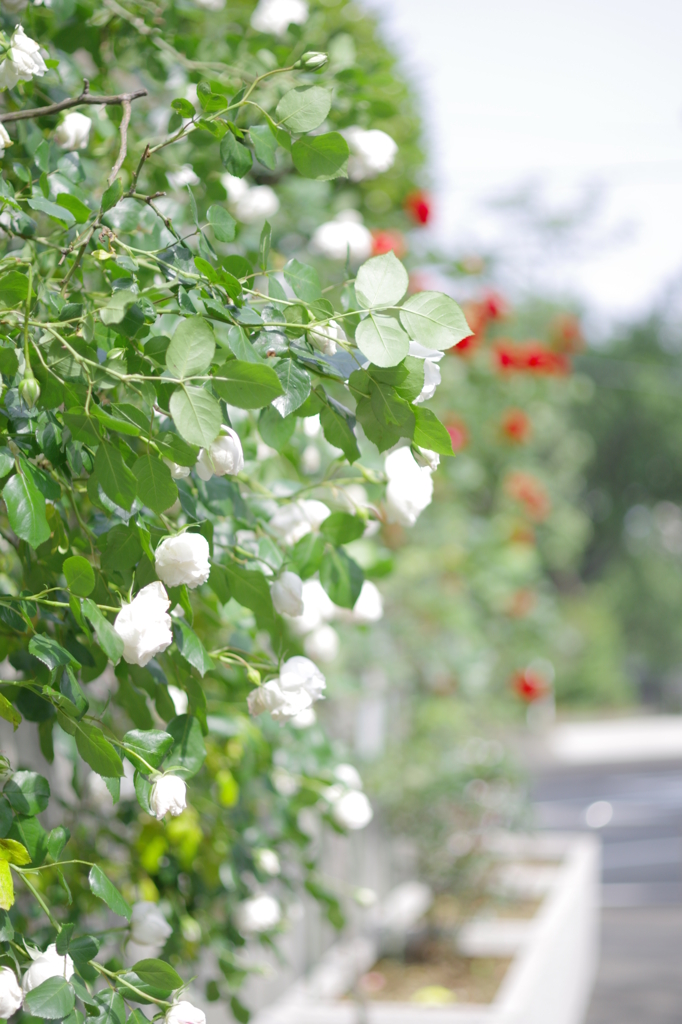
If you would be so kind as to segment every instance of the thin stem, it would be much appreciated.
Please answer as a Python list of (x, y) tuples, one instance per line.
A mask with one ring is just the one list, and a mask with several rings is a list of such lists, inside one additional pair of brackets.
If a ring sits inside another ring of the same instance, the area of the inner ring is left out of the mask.
[(132, 92), (115, 95), (100, 95), (90, 94), (88, 80), (84, 78), (84, 87), (82, 92), (79, 96), (41, 107), (21, 110), (0, 114), (0, 123), (5, 123), (41, 117), (57, 113), (63, 110), (82, 105), (112, 105), (129, 104), (134, 100), (148, 95), (147, 90), (143, 88)]
[(14, 865), (12, 866), (21, 876), (27, 887), (32, 893), (55, 929), (59, 932), (61, 932), (61, 926), (54, 916), (38, 891), (30, 881), (26, 874), (19, 868)]
[(120, 137), (121, 141), (119, 154), (108, 179), (108, 186), (112, 185), (118, 173), (121, 168), (127, 154), (127, 133), (131, 117), (132, 107), (129, 99), (122, 100), (123, 115), (120, 127)]

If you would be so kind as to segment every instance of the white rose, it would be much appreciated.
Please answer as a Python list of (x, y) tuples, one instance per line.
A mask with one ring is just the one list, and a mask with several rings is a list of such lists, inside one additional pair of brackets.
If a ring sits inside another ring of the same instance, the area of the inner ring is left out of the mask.
[(132, 908), (130, 935), (135, 944), (158, 947), (162, 947), (172, 933), (172, 928), (156, 903), (149, 901), (137, 901)]
[(332, 803), (332, 817), (341, 827), (351, 830), (359, 830), (365, 828), (371, 821), (373, 817), (373, 812), (370, 802), (364, 793), (357, 790), (348, 790)]
[(343, 330), (335, 320), (331, 320), (327, 325), (318, 326), (307, 334), (314, 347), (324, 354), (330, 356), (335, 355), (337, 350), (337, 342), (342, 342), (346, 340), (346, 336)]
[(254, 860), (259, 869), (272, 877), (278, 876), (281, 872), (281, 867), (279, 858), (276, 852), (270, 849), (259, 849), (254, 852)]
[(167, 587), (174, 587), (185, 584), (191, 590), (206, 582), (210, 573), (209, 546), (205, 537), (198, 533), (186, 532), (180, 535), (164, 538), (155, 551), (155, 564), (156, 574)]
[(0, 158), (4, 156), (5, 149), (13, 145), (12, 140), (7, 131), (2, 123), (0, 123)]
[(178, 816), (186, 807), (186, 783), (177, 775), (170, 774), (158, 777), (152, 786), (150, 797), (150, 805), (153, 813), (158, 820), (162, 820), (168, 812), (172, 817)]
[(302, 590), (303, 612), (294, 620), (290, 622), (290, 627), (297, 636), (304, 636), (316, 629), (324, 623), (333, 619), (337, 613), (336, 607), (329, 597), (319, 581), (315, 579), (310, 579), (303, 582)]
[(23, 976), (22, 986), (25, 995), (50, 978), (55, 977), (63, 977), (69, 981), (74, 972), (74, 966), (71, 957), (67, 955), (62, 956), (57, 953), (56, 944), (50, 944), (43, 954), (36, 958)]
[(362, 790), (363, 786), (362, 780), (360, 775), (356, 768), (352, 765), (347, 763), (341, 763), (336, 766), (334, 770), (334, 778), (348, 789), (353, 790)]
[(199, 184), (200, 179), (190, 164), (184, 164), (175, 171), (169, 171), (165, 173), (170, 186), (174, 189), (179, 190), (188, 185), (193, 186)]
[(233, 209), (236, 219), (245, 224), (257, 223), (271, 218), (278, 212), (280, 205), (278, 196), (270, 186), (264, 185), (250, 187), (236, 202)]
[(350, 254), (351, 263), (362, 263), (371, 256), (373, 245), (372, 233), (362, 224), (360, 216), (356, 211), (348, 210), (341, 213), (331, 221), (325, 222), (316, 229), (311, 239), (310, 246), (311, 251), (330, 259), (345, 261)]
[(202, 1010), (187, 1001), (182, 1000), (170, 1006), (164, 1017), (165, 1024), (206, 1024), (206, 1015)]
[(312, 700), (311, 695), (304, 690), (285, 692), (275, 679), (255, 688), (247, 697), (248, 712), (255, 717), (267, 711), (275, 721), (286, 722), (296, 717), (303, 711), (310, 707)]
[(235, 917), (239, 930), (247, 934), (267, 932), (274, 928), (281, 921), (281, 909), (277, 900), (270, 895), (264, 894), (245, 900), (236, 908)]
[(85, 149), (88, 145), (89, 135), (92, 125), (90, 118), (78, 112), (72, 112), (67, 114), (55, 133), (55, 140), (60, 147), (70, 151)]
[(210, 11), (217, 11), (222, 10), (225, 6), (225, 0), (194, 0), (201, 7)]
[(440, 463), (440, 455), (430, 450), (421, 448), (414, 448), (412, 451), (413, 457), (419, 466), (428, 468), (432, 472), (436, 470)]
[(5, 59), (0, 65), (0, 89), (13, 88), (19, 80), (29, 81), (35, 76), (42, 77), (48, 69), (40, 53), (40, 45), (25, 34), (22, 26), (18, 25), (11, 38), (10, 46)]
[(393, 164), (398, 151), (398, 147), (394, 140), (386, 133), (377, 129), (366, 130), (358, 126), (351, 126), (342, 132), (349, 146), (350, 154), (348, 164), (349, 176), (352, 181), (359, 181), (375, 177), (379, 174), (389, 170)]
[(331, 513), (329, 508), (322, 502), (312, 499), (305, 499), (280, 507), (270, 520), (270, 527), (286, 546), (292, 546), (309, 533), (318, 530), (322, 523)]
[(230, 427), (223, 425), (220, 434), (208, 449), (201, 449), (196, 466), (197, 475), (204, 481), (208, 481), (213, 476), (237, 475), (244, 467), (244, 460), (241, 442), (238, 434)]
[(172, 479), (184, 479), (189, 477), (191, 471), (190, 467), (180, 465), (165, 458), (164, 461), (169, 468)]
[(250, 25), (257, 31), (282, 36), (291, 24), (301, 25), (305, 23), (308, 17), (308, 6), (305, 0), (260, 0), (251, 17)]
[(123, 606), (114, 623), (114, 629), (124, 642), (123, 659), (130, 664), (136, 664), (143, 668), (157, 654), (163, 652), (172, 642), (171, 619), (167, 612), (171, 602), (162, 583), (155, 581), (140, 590), (131, 603)]
[(176, 715), (182, 715), (187, 712), (189, 701), (187, 693), (183, 690), (169, 683), (167, 689), (170, 697), (173, 703), (175, 709)]
[(296, 617), (302, 615), (304, 608), (302, 597), (303, 583), (298, 575), (290, 571), (284, 571), (277, 581), (271, 584), (270, 591), (274, 607), (278, 613)]
[(429, 349), (411, 340), (409, 352), (410, 356), (424, 359), (424, 384), (421, 392), (413, 403), (418, 404), (430, 400), (434, 395), (437, 387), (441, 382), (441, 372), (438, 363), (444, 356), (444, 352)]
[(14, 971), (8, 967), (2, 967), (0, 970), (0, 1017), (6, 1019), (10, 1017), (21, 1007), (23, 1000), (23, 994)]
[(430, 468), (418, 466), (408, 446), (402, 447), (390, 453), (385, 460), (385, 471), (389, 481), (386, 491), (386, 500), (388, 521), (411, 527), (415, 524), (420, 514), (431, 502), (433, 494), (433, 484)]
[(308, 707), (292, 718), (289, 724), (295, 729), (300, 730), (309, 728), (315, 724), (317, 720), (317, 717), (315, 711), (312, 707)]
[(317, 662), (328, 663), (334, 661), (338, 655), (340, 644), (340, 639), (336, 630), (331, 625), (320, 625), (304, 639), (304, 649), (307, 656)]
[(317, 666), (308, 658), (301, 656), (293, 656), (283, 663), (280, 669), (279, 682), (280, 687), (283, 692), (289, 694), (304, 692), (308, 694), (313, 702), (323, 698), (323, 692), (326, 687), (326, 681), (324, 676)]

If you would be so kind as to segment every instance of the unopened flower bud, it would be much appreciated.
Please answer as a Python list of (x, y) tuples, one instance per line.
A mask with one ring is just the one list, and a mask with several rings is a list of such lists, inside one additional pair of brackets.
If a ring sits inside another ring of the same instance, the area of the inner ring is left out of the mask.
[(250, 683), (255, 686), (259, 686), (261, 682), (261, 676), (259, 672), (252, 666), (247, 666), (247, 678)]
[(316, 70), (323, 67), (329, 60), (328, 54), (323, 52), (309, 51), (305, 53), (293, 67), (311, 70)]
[(40, 386), (32, 373), (28, 371), (18, 387), (19, 395), (30, 410), (34, 408), (40, 396), (41, 392)]

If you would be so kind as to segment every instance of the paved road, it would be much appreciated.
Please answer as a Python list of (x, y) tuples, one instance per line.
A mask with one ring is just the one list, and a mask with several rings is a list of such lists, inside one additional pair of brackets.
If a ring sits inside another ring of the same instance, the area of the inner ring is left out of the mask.
[(603, 842), (603, 940), (602, 957), (594, 996), (585, 1024), (682, 1024), (682, 762), (668, 763), (544, 768), (536, 773), (533, 792), (538, 824), (551, 829), (589, 830), (588, 821), (598, 825)]

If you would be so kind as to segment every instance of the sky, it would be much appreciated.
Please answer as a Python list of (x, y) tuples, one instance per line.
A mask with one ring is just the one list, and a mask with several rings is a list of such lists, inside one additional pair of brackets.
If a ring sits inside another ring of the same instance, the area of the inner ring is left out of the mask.
[[(420, 95), (432, 161), (438, 240), (454, 250), (475, 252), (501, 242), (518, 267), (520, 285), (539, 280), (558, 294), (579, 296), (605, 321), (625, 320), (645, 314), (682, 275), (682, 8), (680, 0), (445, 0), (363, 0), (383, 16), (385, 37), (392, 41)], [(522, 222), (488, 208), (491, 198), (514, 195), (523, 189), (537, 207), (561, 214), (587, 203), (593, 215), (562, 257), (548, 258), (541, 248), (529, 249)]]

